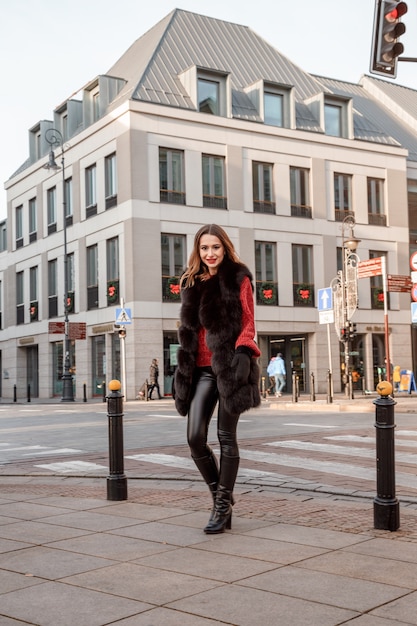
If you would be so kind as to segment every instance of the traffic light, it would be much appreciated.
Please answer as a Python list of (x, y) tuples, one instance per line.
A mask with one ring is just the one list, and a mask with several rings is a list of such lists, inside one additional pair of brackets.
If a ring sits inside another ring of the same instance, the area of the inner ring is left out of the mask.
[(350, 332), (350, 339), (354, 339), (357, 335), (357, 324), (351, 322), (350, 325), (349, 334)]
[(349, 327), (345, 327), (347, 328), (341, 328), (340, 333), (340, 337), (341, 341), (349, 341), (350, 338)]
[(125, 338), (126, 336), (126, 330), (125, 328), (121, 328), (120, 330), (119, 328), (118, 335), (119, 333), (119, 338)]
[(375, 7), (373, 35), (371, 53), (370, 72), (377, 75), (396, 77), (398, 57), (404, 52), (404, 47), (402, 43), (398, 41), (399, 37), (405, 33), (406, 29), (405, 24), (401, 22), (401, 17), (407, 13), (408, 10), (407, 3), (389, 0), (376, 0)]

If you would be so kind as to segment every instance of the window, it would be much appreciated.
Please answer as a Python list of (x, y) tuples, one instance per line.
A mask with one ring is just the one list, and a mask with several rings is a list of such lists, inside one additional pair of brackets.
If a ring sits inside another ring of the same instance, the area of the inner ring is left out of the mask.
[(30, 267), (30, 272), (29, 277), (30, 281), (29, 286), (30, 308), (30, 321), (32, 322), (38, 320), (38, 266)]
[(37, 240), (37, 205), (36, 198), (29, 199), (29, 242), (31, 243)]
[(106, 209), (111, 208), (117, 204), (117, 184), (116, 155), (115, 153), (106, 157), (105, 162), (105, 197)]
[(57, 228), (56, 202), (56, 187), (47, 190), (47, 219), (48, 235), (56, 232)]
[(87, 310), (98, 308), (98, 254), (97, 245), (87, 247)]
[(203, 195), (203, 207), (226, 209), (227, 207), (227, 201), (225, 192), (224, 163), (224, 158), (215, 156), (203, 155), (202, 160)]
[(85, 173), (86, 213), (87, 218), (97, 214), (96, 187), (96, 166), (95, 164), (85, 169)]
[(24, 323), (24, 271), (20, 271), (16, 273), (16, 324), (18, 325)]
[(0, 252), (7, 250), (7, 225), (6, 221), (4, 221), (0, 223)]
[(314, 307), (314, 285), (313, 278), (314, 274), (313, 267), (313, 251), (312, 246), (297, 244), (292, 244), (293, 288), (294, 306), (307, 306)]
[(67, 312), (71, 313), (75, 311), (75, 286), (74, 275), (75, 277), (74, 253), (68, 253), (67, 256), (67, 268), (66, 266), (67, 274), (67, 286), (68, 290), (67, 299)]
[[(383, 279), (382, 275), (379, 275), (370, 277), (371, 301), (371, 309), (384, 309), (384, 300)], [(388, 253), (379, 251), (375, 251), (369, 250), (369, 259), (373, 259), (381, 257), (386, 257)], [(389, 293), (387, 293), (387, 309), (390, 305), (389, 300)]]
[(56, 317), (58, 315), (57, 282), (57, 260), (55, 259), (48, 262), (48, 318)]
[(368, 223), (372, 225), (387, 226), (386, 217), (384, 210), (384, 200), (383, 196), (384, 190), (384, 181), (381, 179), (368, 178), (367, 181), (368, 203)]
[(297, 217), (312, 218), (312, 210), (310, 205), (309, 190), (309, 170), (307, 169), (295, 167), (290, 167), (290, 183), (291, 205), (291, 215)]
[(220, 85), (219, 81), (206, 79), (207, 78), (198, 78), (198, 111), (215, 115), (220, 115)]
[(175, 302), (180, 300), (180, 295), (179, 280), (186, 266), (186, 239), (184, 235), (167, 234), (161, 233), (161, 240), (162, 278), (162, 297), (163, 301), (173, 301)]
[(19, 205), (21, 206), (16, 207), (15, 211), (16, 225), (16, 248), (22, 247), (24, 243), (23, 238), (23, 205)]
[(183, 163), (183, 151), (160, 148), (159, 153), (160, 194), (160, 201), (163, 202), (185, 205), (185, 201)]
[(256, 287), (256, 303), (260, 305), (278, 305), (278, 288), (276, 274), (276, 243), (256, 241), (255, 246)]
[(107, 271), (107, 305), (119, 304), (119, 241), (118, 236), (107, 240), (106, 245)]
[(3, 299), (2, 287), (2, 283), (0, 280), (0, 329), (4, 328), (3, 327), (2, 313), (3, 305), (2, 307)]
[(72, 178), (65, 179), (64, 190), (65, 210), (65, 214), (66, 226), (71, 226), (73, 223), (73, 193)]
[(331, 104), (324, 104), (325, 122), (325, 133), (330, 136), (343, 137), (343, 110), (341, 105)]
[(352, 210), (352, 176), (336, 173), (334, 175), (334, 193), (335, 215), (335, 221), (343, 221), (348, 216), (354, 214)]
[(417, 181), (412, 179), (407, 179), (408, 201), (408, 215), (410, 239), (410, 253), (416, 251), (417, 235)]
[(267, 124), (282, 127), (284, 124), (283, 110), (284, 102), (284, 97), (282, 94), (267, 92), (267, 90), (264, 94), (264, 123)]
[(253, 192), (254, 212), (275, 214), (275, 204), (273, 201), (272, 176), (272, 165), (270, 164), (258, 162), (253, 162), (252, 170), (253, 186)]
[(97, 121), (100, 117), (100, 102), (99, 93), (98, 89), (93, 93), (92, 94), (92, 106), (93, 122)]

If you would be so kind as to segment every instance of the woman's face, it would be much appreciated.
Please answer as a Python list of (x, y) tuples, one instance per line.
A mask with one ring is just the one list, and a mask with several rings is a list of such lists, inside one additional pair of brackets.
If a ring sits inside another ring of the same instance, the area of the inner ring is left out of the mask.
[(213, 275), (217, 273), (218, 268), (224, 259), (225, 253), (225, 249), (219, 238), (213, 235), (205, 234), (200, 238), (199, 251), (201, 260), (208, 268), (210, 274)]

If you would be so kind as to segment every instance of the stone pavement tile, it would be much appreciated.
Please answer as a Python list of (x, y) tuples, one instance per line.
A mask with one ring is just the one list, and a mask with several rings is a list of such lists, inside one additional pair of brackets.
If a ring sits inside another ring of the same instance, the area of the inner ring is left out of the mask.
[(69, 496), (61, 497), (63, 496), (49, 496), (45, 497), (37, 497), (37, 503), (57, 507), (65, 505), (66, 508), (76, 510), (83, 510), (90, 509), (101, 508), (108, 502), (104, 499), (97, 499), (90, 497), (88, 499)]
[(197, 529), (178, 525), (172, 524), (168, 524), (164, 522), (154, 522), (150, 523), (146, 523), (119, 529), (113, 531), (112, 534), (116, 534), (134, 538), (141, 539), (152, 542), (157, 542), (174, 546), (190, 546), (201, 542), (204, 536), (202, 529)]
[(393, 620), (397, 620), (397, 622), (416, 625), (417, 623), (417, 594), (415, 591), (414, 593), (407, 595), (384, 606), (374, 610), (371, 614), (386, 619)]
[[(349, 626), (400, 626), (400, 624), (397, 620), (393, 620), (381, 618), (370, 614), (366, 614), (354, 619), (349, 622)], [(402, 626), (406, 626), (411, 622), (401, 622)]]
[[(156, 608), (133, 617), (121, 620), (114, 626), (203, 626), (224, 626), (224, 622), (195, 616), (179, 611), (166, 608)], [(1, 617), (0, 619), (0, 626), (2, 626)]]
[(31, 547), (30, 543), (6, 539), (0, 537), (0, 554), (16, 551), (25, 548)]
[(334, 626), (344, 623), (358, 615), (357, 612), (299, 599), (237, 585), (225, 585), (170, 604), (168, 607), (232, 624), (236, 626), (252, 626), (256, 625), (269, 626)]
[(239, 582), (240, 585), (277, 593), (284, 595), (316, 602), (342, 608), (366, 612), (400, 597), (409, 592), (398, 587), (367, 581), (354, 579), (343, 576), (314, 571), (308, 571), (296, 566), (287, 566), (276, 570), (255, 576)]
[[(26, 576), (23, 574), (8, 571), (4, 570), (0, 570), (0, 587), (1, 593), (4, 593), (26, 587), (36, 585), (45, 581), (41, 579), (33, 576)], [(0, 626), (1, 624), (1, 616), (0, 618)], [(0, 606), (1, 607), (1, 601)]]
[(349, 577), (388, 584), (394, 584), (400, 587), (413, 591), (417, 589), (417, 564), (381, 557), (381, 558), (349, 552), (346, 549), (312, 558), (297, 565), (307, 569), (343, 575)]
[(346, 548), (349, 552), (353, 552), (378, 557), (382, 557), (395, 560), (413, 563), (417, 563), (417, 545), (412, 543), (393, 540), (394, 539), (374, 538), (360, 544), (351, 546)]
[(29, 542), (27, 543), (38, 545), (53, 541), (57, 541), (89, 534), (91, 531), (70, 528), (62, 526), (55, 526), (37, 521), (17, 521), (11, 522), (10, 519), (8, 524), (0, 526), (0, 537)]
[(137, 520), (154, 521), (174, 516), (176, 517), (189, 512), (178, 507), (172, 508), (155, 505), (140, 504), (133, 502), (126, 501), (121, 503), (113, 503), (110, 507), (96, 509), (94, 512), (112, 515), (117, 515), (123, 517), (131, 517)]
[(210, 552), (192, 548), (178, 548), (177, 550), (168, 553), (145, 557), (135, 562), (144, 566), (202, 577), (213, 581), (232, 582), (237, 581), (250, 576), (276, 568), (277, 564), (263, 562), (259, 560), (249, 558)]
[(1, 603), (0, 614), (22, 620), (29, 624), (36, 624), (36, 626), (87, 626), (101, 626), (123, 618), (134, 616), (152, 607), (148, 604), (73, 586), (54, 582), (46, 582), (34, 587), (19, 590), (1, 595)]
[(2, 569), (41, 577), (47, 579), (53, 580), (78, 573), (107, 566), (113, 564), (113, 561), (105, 559), (79, 554), (62, 551), (58, 551), (50, 548), (39, 546), (18, 550), (14, 552), (10, 552), (0, 555), (0, 570)]
[(116, 564), (112, 566), (76, 575), (66, 578), (60, 581), (79, 587), (87, 588), (121, 597), (150, 603), (159, 606), (175, 600), (187, 597), (218, 586), (218, 582), (175, 572), (166, 571), (130, 562)]
[(330, 549), (336, 549), (367, 541), (370, 535), (352, 535), (348, 533), (324, 529), (291, 524), (281, 524), (280, 523), (247, 532), (246, 535), (266, 538), (296, 544), (300, 544)]
[[(201, 511), (189, 512), (180, 518), (172, 517), (168, 519), (164, 519), (164, 524), (169, 524), (180, 525), (186, 527), (192, 527), (203, 531), (203, 529), (206, 525), (209, 517), (210, 511), (208, 510), (203, 512)], [(251, 530), (262, 528), (270, 525), (270, 522), (257, 519), (251, 519), (236, 515), (233, 518), (233, 531), (239, 533), (245, 533)]]
[(221, 535), (213, 536), (204, 542), (193, 546), (195, 548), (212, 552), (237, 556), (260, 560), (266, 562), (274, 563), (285, 565), (313, 557), (326, 552), (328, 550), (315, 547), (298, 545), (293, 543), (291, 544), (277, 540), (270, 540), (257, 537), (226, 533)]
[(7, 516), (24, 520), (29, 520), (38, 519), (53, 515), (57, 515), (67, 513), (68, 509), (61, 507), (52, 507), (39, 504), (35, 502), (10, 502), (12, 503), (0, 505), (0, 515)]
[(156, 542), (140, 540), (122, 536), (117, 534), (97, 533), (86, 536), (47, 543), (46, 546), (56, 549), (77, 553), (112, 559), (116, 561), (128, 561), (145, 556), (176, 549), (174, 546), (165, 545), (161, 542)]
[(54, 525), (58, 525), (75, 528), (100, 532), (137, 524), (137, 520), (122, 517), (114, 515), (101, 514), (89, 511), (79, 511), (77, 512), (67, 513), (64, 515), (56, 515), (52, 517), (43, 518), (42, 522)]

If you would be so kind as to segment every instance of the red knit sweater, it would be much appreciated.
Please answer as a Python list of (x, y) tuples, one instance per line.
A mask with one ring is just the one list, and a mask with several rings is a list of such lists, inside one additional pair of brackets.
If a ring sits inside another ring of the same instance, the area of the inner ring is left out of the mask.
[[(241, 331), (236, 341), (235, 348), (241, 346), (245, 346), (251, 349), (254, 357), (260, 357), (260, 351), (254, 340), (255, 333), (254, 314), (254, 306), (252, 288), (249, 278), (246, 276), (241, 283), (240, 294), (240, 300), (242, 308), (242, 320)], [(211, 358), (212, 354), (206, 344), (206, 330), (200, 327), (199, 334), (199, 341), (198, 352), (196, 362), (197, 367), (204, 367), (211, 366)]]

